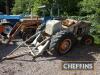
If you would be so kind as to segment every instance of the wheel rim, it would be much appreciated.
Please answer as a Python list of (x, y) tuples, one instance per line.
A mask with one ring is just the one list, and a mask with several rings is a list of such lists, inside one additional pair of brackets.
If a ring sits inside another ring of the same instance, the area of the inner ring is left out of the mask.
[(89, 38), (85, 40), (85, 44), (88, 45), (92, 44), (92, 40)]
[(66, 39), (62, 41), (59, 47), (59, 52), (63, 54), (69, 51), (71, 47), (71, 40), (70, 39)]

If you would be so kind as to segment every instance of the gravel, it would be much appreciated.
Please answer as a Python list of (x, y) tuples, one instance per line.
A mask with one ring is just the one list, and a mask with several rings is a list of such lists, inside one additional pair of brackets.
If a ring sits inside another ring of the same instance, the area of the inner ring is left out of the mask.
[[(63, 56), (44, 56), (44, 55), (42, 56), (37, 58), (35, 63), (34, 61), (33, 61), (31, 56), (29, 55), (24, 55), (24, 56), (9, 60), (5, 60), (1, 62), (0, 63), (0, 75), (99, 75), (100, 73), (100, 47), (95, 45), (93, 46), (82, 46), (78, 45), (74, 47), (70, 52)], [(95, 69), (93, 70), (87, 70), (89, 71), (81, 70), (72, 70), (74, 71), (66, 70), (62, 70), (62, 62), (64, 62), (65, 61), (90, 61), (94, 61)], [(0, 46), (0, 58), (1, 58), (8, 55), (9, 53), (17, 47), (19, 43), (20, 43), (22, 42), (18, 42), (18, 44), (14, 44), (10, 45), (2, 44)], [(27, 47), (22, 47), (18, 49), (15, 53), (25, 52), (26, 49), (27, 51)]]

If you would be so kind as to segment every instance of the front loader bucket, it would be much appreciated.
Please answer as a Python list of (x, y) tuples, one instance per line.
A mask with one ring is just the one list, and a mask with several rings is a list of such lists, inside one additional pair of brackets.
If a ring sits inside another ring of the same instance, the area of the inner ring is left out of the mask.
[(34, 54), (35, 52), (35, 55), (38, 55), (44, 52), (45, 49), (46, 51), (46, 47), (47, 48), (50, 41), (50, 39), (49, 41), (50, 37), (48, 37), (42, 41), (40, 42), (38, 42), (39, 37), (41, 40), (40, 36), (41, 38), (41, 34), (39, 34), (35, 39), (32, 44), (34, 45), (33, 49), (32, 50)]

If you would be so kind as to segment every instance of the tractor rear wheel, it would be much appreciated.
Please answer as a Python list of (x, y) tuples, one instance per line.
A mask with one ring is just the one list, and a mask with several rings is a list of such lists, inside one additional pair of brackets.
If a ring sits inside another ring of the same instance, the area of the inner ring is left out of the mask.
[[(31, 37), (31, 36), (35, 34), (35, 30), (33, 29), (27, 29), (23, 32), (22, 37), (23, 41), (25, 41)], [(28, 45), (32, 43), (34, 39), (31, 39), (25, 43), (28, 44)]]
[(84, 35), (81, 40), (81, 43), (85, 45), (93, 45), (94, 43), (94, 38), (90, 35)]
[[(54, 54), (59, 53), (57, 54), (63, 55), (70, 51), (74, 42), (73, 35), (69, 33), (68, 33), (65, 31), (60, 31), (62, 32), (58, 32), (57, 34), (52, 37), (49, 49), (52, 50), (50, 51), (54, 53), (52, 54)], [(56, 50), (56, 53), (55, 52)]]

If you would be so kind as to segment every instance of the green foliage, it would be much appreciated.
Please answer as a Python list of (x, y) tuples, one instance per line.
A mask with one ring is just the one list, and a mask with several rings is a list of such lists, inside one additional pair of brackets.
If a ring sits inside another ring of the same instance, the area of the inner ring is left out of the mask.
[(99, 44), (100, 46), (100, 36), (96, 35), (93, 35), (95, 42), (94, 40), (95, 44)]
[(55, 11), (56, 13), (54, 14), (57, 14), (57, 8), (59, 8), (60, 12), (60, 15), (77, 15), (79, 10), (78, 9), (77, 5), (80, 0), (54, 0), (56, 1), (52, 0), (35, 0), (33, 10), (34, 11), (37, 13), (41, 11), (38, 7), (42, 5), (46, 5), (46, 8), (48, 12), (47, 13), (49, 12), (49, 14), (52, 7), (54, 13)]
[[(34, 0), (33, 11), (34, 14), (36, 14), (40, 15), (42, 12), (42, 10), (38, 7), (45, 5), (48, 7), (50, 4), (48, 0)], [(49, 10), (47, 9), (46, 9), (45, 12)]]
[(100, 14), (100, 0), (84, 0), (80, 2), (79, 6), (81, 7), (80, 10), (81, 15), (87, 15), (96, 14)]
[[(45, 5), (46, 5), (45, 11), (44, 9), (45, 14), (51, 15), (50, 14), (51, 8), (52, 8), (54, 13), (57, 14), (57, 8), (59, 8), (60, 14), (61, 15), (65, 15), (63, 16), (68, 15), (80, 15), (85, 16), (95, 14), (100, 16), (100, 0), (15, 0), (15, 3), (13, 8), (12, 11), (13, 14), (19, 14), (26, 13), (30, 13), (31, 9), (32, 6), (32, 8), (33, 14), (42, 15), (40, 14), (44, 11), (42, 9), (39, 9), (40, 6)], [(3, 1), (5, 0), (0, 0), (0, 2), (3, 2), (1, 1), (5, 2)], [(3, 3), (0, 3), (1, 4)]]
[(58, 0), (58, 4), (59, 4), (61, 11), (62, 16), (63, 14), (70, 15), (78, 15), (79, 9), (77, 6), (78, 4), (81, 0)]
[(15, 14), (25, 13), (25, 12), (29, 11), (30, 6), (33, 6), (33, 12), (34, 14), (38, 14), (38, 15), (42, 13), (44, 11), (38, 8), (41, 7), (39, 6), (46, 5), (45, 11), (44, 12), (49, 15), (50, 15), (51, 8), (52, 8), (54, 13), (57, 14), (57, 9), (58, 7), (60, 11), (60, 15), (78, 15), (79, 9), (77, 6), (77, 4), (81, 1), (79, 0), (15, 0), (15, 2), (12, 12)]
[(29, 14), (30, 10), (30, 9), (33, 3), (33, 0), (15, 0), (15, 3), (13, 8), (12, 11), (13, 14), (20, 14), (27, 13), (28, 12)]

